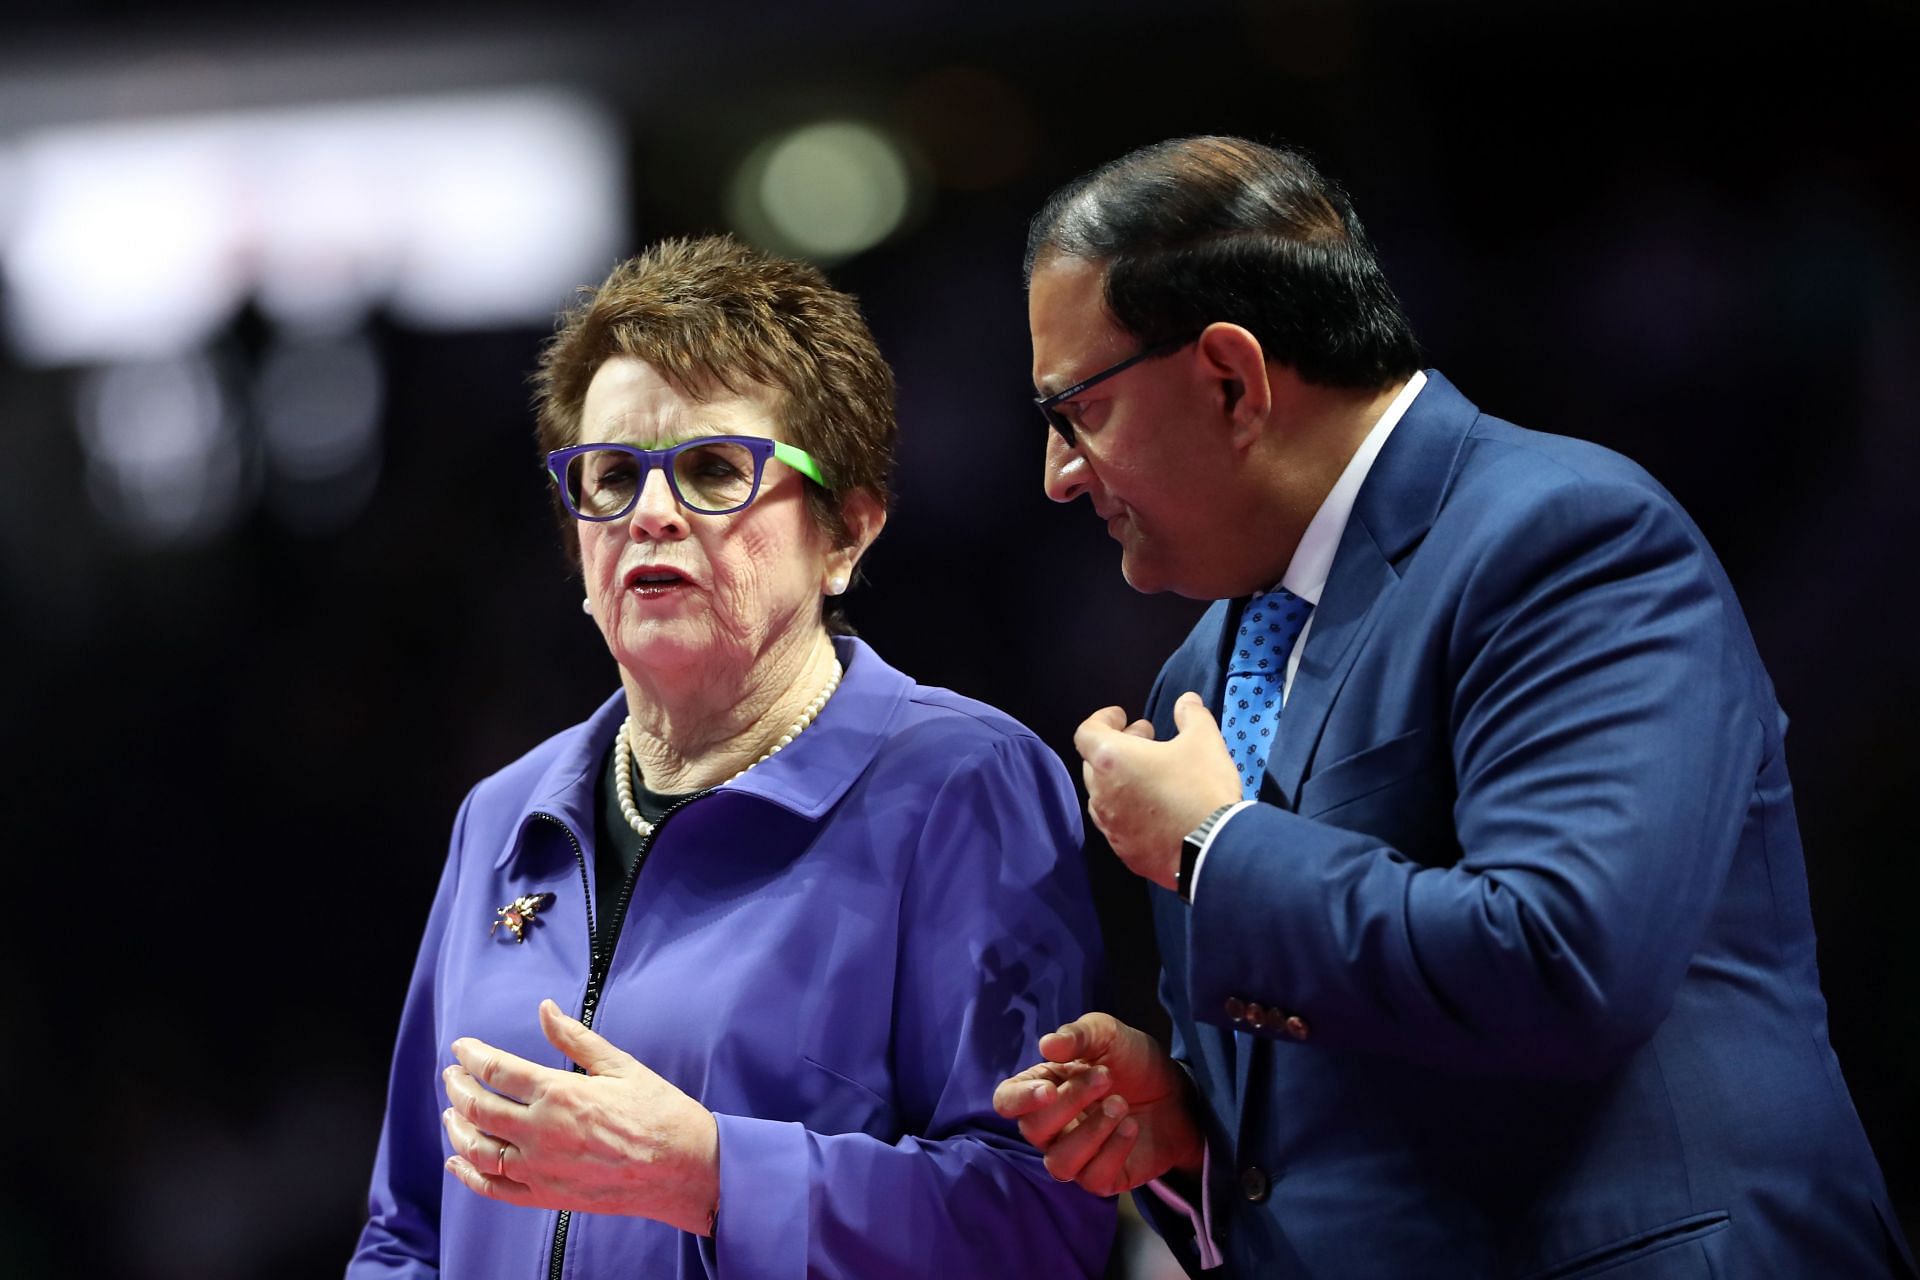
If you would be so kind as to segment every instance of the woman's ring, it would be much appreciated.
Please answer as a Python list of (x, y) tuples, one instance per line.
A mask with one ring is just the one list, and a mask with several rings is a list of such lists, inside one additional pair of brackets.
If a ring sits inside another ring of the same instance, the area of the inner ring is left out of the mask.
[(496, 1176), (505, 1176), (505, 1169), (508, 1150), (508, 1144), (503, 1141), (500, 1145), (497, 1161)]

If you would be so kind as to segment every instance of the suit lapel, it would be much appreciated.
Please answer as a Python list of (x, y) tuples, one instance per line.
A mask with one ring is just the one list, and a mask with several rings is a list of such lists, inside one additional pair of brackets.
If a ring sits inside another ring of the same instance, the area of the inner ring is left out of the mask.
[(1397, 565), (1430, 529), (1454, 475), (1460, 450), (1478, 412), (1443, 376), (1429, 370), (1427, 383), (1382, 448), (1359, 491), (1312, 622), (1280, 723), (1280, 737), (1268, 764), (1269, 785), (1276, 788), (1287, 809), (1297, 808), (1299, 793), (1337, 695), (1382, 612), (1381, 605), (1399, 581)]
[[(1243, 601), (1226, 601), (1223, 608), (1210, 609), (1204, 622), (1214, 628), (1213, 633), (1200, 636), (1200, 652), (1207, 656), (1203, 662), (1197, 663), (1190, 686), (1200, 697), (1217, 718), (1222, 714), (1226, 664)], [(1174, 696), (1183, 690), (1174, 690)]]
[(1380, 602), (1399, 579), (1357, 523), (1349, 521), (1333, 569), (1316, 610), (1279, 724), (1279, 741), (1268, 762), (1269, 785), (1277, 787), (1288, 809), (1296, 809), (1299, 789), (1335, 699), (1378, 616)]

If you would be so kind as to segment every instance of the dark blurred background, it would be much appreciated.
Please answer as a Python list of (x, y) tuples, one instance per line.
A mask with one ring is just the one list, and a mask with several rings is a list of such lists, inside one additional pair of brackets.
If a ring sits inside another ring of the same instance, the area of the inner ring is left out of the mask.
[[(1609, 444), (1648, 466), (1696, 515), (1736, 582), (1786, 711), (1834, 1043), (1909, 1230), (1920, 1227), (1920, 1111), (1912, 1085), (1920, 970), (1903, 941), (1920, 881), (1905, 820), (1914, 796), (1915, 355), (1920, 355), (1920, 112), (1908, 82), (1920, 24), (1913, 4), (1263, 3), (786, 4), (478, 5), (432, 17), (381, 4), (212, 0), (49, 0), (11, 6), (0, 61), (0, 769), (5, 777), (4, 1151), (0, 1274), (149, 1277), (337, 1275), (359, 1227), (404, 983), (455, 808), (468, 785), (596, 705), (614, 678), (560, 550), (533, 452), (525, 372), (568, 293), (652, 237), (730, 229), (819, 260), (862, 301), (900, 380), (898, 506), (850, 606), (857, 626), (896, 666), (1011, 709), (1067, 756), (1078, 719), (1110, 701), (1134, 707), (1199, 606), (1130, 593), (1099, 522), (1043, 499), (1019, 270), (1024, 221), (1054, 185), (1132, 145), (1186, 132), (1232, 132), (1304, 145), (1349, 186), (1435, 364), (1490, 413)], [(1093, 837), (1119, 1012), (1152, 1022), (1153, 947), (1133, 885)], [(1155, 1273), (1144, 1246), (1115, 1273)]]

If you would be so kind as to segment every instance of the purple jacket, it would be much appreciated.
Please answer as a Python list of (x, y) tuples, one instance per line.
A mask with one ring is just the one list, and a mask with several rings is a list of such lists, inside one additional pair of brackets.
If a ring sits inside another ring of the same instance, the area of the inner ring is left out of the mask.
[[(989, 1106), (993, 1085), (1033, 1059), (1037, 1037), (1085, 1010), (1100, 949), (1083, 866), (1078, 801), (1058, 758), (1020, 724), (980, 703), (911, 682), (858, 640), (837, 640), (846, 677), (818, 718), (788, 749), (663, 821), (642, 867), (593, 1026), (717, 1114), (721, 1189), (715, 1238), (703, 1239), (645, 1219), (573, 1213), (559, 1270), (551, 1267), (557, 1213), (489, 1202), (446, 1174), (440, 1074), (456, 1036), (471, 1035), (542, 1064), (569, 1066), (539, 1032), (535, 1009), (545, 996), (578, 1013), (588, 978), (596, 778), (625, 710), (620, 697), (475, 787), (461, 808), (405, 1004), (365, 1229), (347, 1276), (498, 1278), (1097, 1275), (1115, 1228), (1113, 1204), (1051, 1180), (1034, 1151)], [(521, 943), (489, 927), (502, 903), (538, 892), (557, 895)]]

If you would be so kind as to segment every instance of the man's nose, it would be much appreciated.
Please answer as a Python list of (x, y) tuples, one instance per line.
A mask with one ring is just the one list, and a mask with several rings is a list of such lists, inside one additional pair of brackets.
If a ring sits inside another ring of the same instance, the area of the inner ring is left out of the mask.
[(1057, 502), (1069, 502), (1087, 492), (1090, 485), (1090, 472), (1085, 458), (1077, 446), (1068, 445), (1058, 431), (1048, 431), (1043, 482), (1047, 496)]
[(630, 534), (636, 539), (671, 540), (685, 535), (688, 528), (687, 517), (672, 488), (664, 467), (654, 466), (648, 469), (633, 509), (629, 514)]

